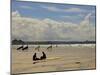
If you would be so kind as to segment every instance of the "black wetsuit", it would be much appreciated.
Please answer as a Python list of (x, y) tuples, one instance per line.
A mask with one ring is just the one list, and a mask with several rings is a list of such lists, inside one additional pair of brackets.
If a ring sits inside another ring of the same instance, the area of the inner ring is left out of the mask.
[(33, 61), (40, 60), (40, 59), (36, 57), (36, 52), (33, 56)]
[(46, 55), (43, 51), (42, 54), (44, 55), (39, 58), (37, 58), (36, 53), (33, 55), (33, 61), (46, 59)]
[(41, 59), (46, 59), (46, 55), (43, 51), (42, 54), (43, 52), (43, 57), (42, 55), (40, 59), (43, 60)]

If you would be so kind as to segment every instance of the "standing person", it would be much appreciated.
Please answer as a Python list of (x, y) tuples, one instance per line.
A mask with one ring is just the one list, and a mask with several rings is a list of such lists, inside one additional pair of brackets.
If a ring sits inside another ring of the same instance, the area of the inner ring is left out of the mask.
[(41, 59), (37, 58), (36, 52), (33, 56), (33, 61), (39, 60)]
[(43, 52), (42, 51), (43, 57), (42, 55), (40, 59), (43, 60), (41, 59), (46, 59), (46, 54)]
[(33, 61), (36, 61), (36, 53), (34, 53), (33, 57)]

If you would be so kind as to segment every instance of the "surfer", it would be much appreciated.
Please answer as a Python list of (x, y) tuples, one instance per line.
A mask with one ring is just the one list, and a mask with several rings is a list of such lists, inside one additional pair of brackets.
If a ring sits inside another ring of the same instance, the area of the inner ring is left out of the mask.
[(43, 60), (41, 59), (46, 59), (46, 54), (43, 52), (42, 51), (43, 57), (42, 55), (40, 59)]
[[(41, 60), (46, 59), (46, 55), (43, 51), (42, 53), (43, 55), (39, 58), (38, 59), (36, 53), (34, 53), (33, 57), (33, 61)], [(33, 62), (34, 65), (36, 62)]]
[(46, 55), (43, 51), (42, 54), (44, 55), (39, 58), (38, 59), (35, 52), (33, 56), (33, 61), (46, 59)]
[(40, 60), (38, 57), (37, 59), (36, 52), (33, 56), (33, 61)]

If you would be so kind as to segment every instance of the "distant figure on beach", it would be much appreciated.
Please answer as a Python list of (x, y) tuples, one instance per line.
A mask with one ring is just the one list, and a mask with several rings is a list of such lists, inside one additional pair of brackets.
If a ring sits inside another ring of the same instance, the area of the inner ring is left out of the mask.
[(23, 49), (23, 45), (19, 47), (18, 46), (17, 50)]
[(28, 44), (26, 47), (22, 48), (23, 51), (28, 49)]
[(40, 45), (36, 47), (36, 48), (34, 49), (39, 51), (40, 47)]
[(52, 50), (52, 45), (48, 47), (47, 46), (47, 50)]
[(56, 47), (58, 47), (58, 45), (56, 43)]

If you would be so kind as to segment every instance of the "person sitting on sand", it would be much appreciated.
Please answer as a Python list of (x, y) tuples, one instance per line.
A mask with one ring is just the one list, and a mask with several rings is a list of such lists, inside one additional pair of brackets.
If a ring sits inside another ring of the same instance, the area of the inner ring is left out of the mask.
[(43, 52), (42, 51), (43, 57), (42, 55), (40, 59), (43, 60), (41, 59), (46, 59), (46, 54)]

